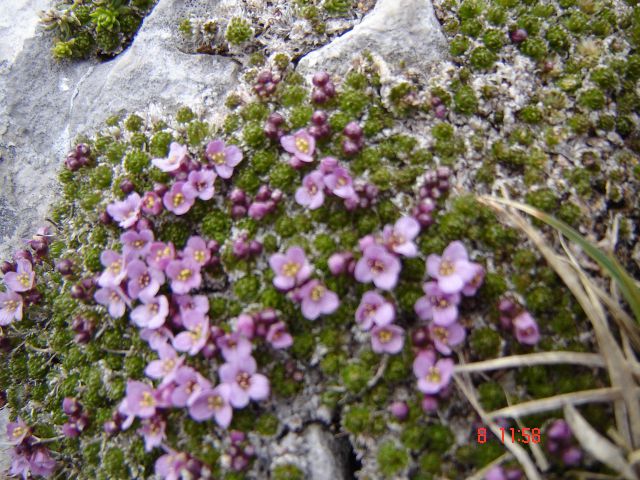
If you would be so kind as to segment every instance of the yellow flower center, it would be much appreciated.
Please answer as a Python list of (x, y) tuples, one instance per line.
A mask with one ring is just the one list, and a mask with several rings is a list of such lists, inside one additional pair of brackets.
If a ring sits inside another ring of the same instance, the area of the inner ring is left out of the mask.
[(174, 367), (176, 363), (174, 359), (167, 359), (169, 360), (165, 360), (163, 367), (164, 372), (170, 372)]
[(374, 315), (376, 311), (376, 307), (370, 304), (366, 304), (368, 305), (365, 305), (363, 313), (366, 319)]
[(116, 260), (109, 266), (109, 270), (115, 275), (118, 275), (122, 270), (122, 260)]
[(205, 261), (205, 252), (201, 250), (196, 250), (193, 255), (196, 262), (200, 263), (204, 263)]
[(173, 206), (176, 207), (180, 206), (185, 200), (184, 195), (181, 193), (177, 193), (173, 198)]
[(115, 302), (120, 301), (120, 298), (118, 294), (114, 291), (112, 291), (110, 295), (110, 297), (111, 301)]
[(215, 164), (220, 165), (224, 164), (225, 162), (225, 158), (224, 153), (220, 152), (211, 155), (211, 159)]
[(224, 401), (221, 396), (217, 395), (215, 395), (208, 398), (208, 407), (213, 410), (216, 410), (224, 406)]
[(378, 333), (378, 337), (381, 343), (387, 343), (392, 340), (393, 336), (393, 335), (390, 331), (386, 330), (382, 330)]
[(141, 240), (137, 240), (132, 243), (132, 244), (136, 249), (140, 249), (141, 248), (145, 245), (145, 241)]
[(30, 278), (29, 274), (25, 273), (22, 273), (17, 276), (18, 280), (23, 287), (29, 287), (30, 283)]
[(237, 375), (236, 380), (238, 384), (241, 388), (245, 389), (249, 388), (250, 384), (250, 377), (246, 372), (242, 372)]
[(391, 235), (389, 243), (393, 246), (398, 246), (404, 244), (406, 241), (405, 237), (401, 235), (395, 233)]
[(21, 426), (17, 426), (13, 431), (12, 436), (17, 439), (18, 438), (22, 436), (22, 435), (26, 433), (26, 429), (25, 428)]
[(156, 314), (157, 314), (159, 310), (159, 305), (156, 303), (152, 303), (154, 304), (150, 304), (148, 308), (149, 308), (150, 312), (155, 315)]
[(429, 370), (426, 377), (427, 381), (434, 383), (439, 383), (441, 380), (441, 375), (439, 369), (434, 366), (431, 366)]
[(284, 275), (289, 277), (293, 277), (297, 274), (301, 267), (298, 263), (294, 262), (288, 262), (283, 265), (282, 270), (282, 271)]
[(145, 206), (150, 209), (154, 207), (155, 203), (155, 201), (154, 197), (150, 196), (148, 196), (145, 200)]
[(312, 185), (311, 183), (307, 189), (310, 195), (314, 195), (316, 194), (318, 190), (316, 185), (312, 183)]
[(309, 143), (306, 139), (299, 137), (295, 139), (295, 143), (296, 147), (301, 153), (307, 154), (309, 150)]
[(160, 250), (156, 253), (156, 261), (162, 260), (164, 258), (170, 258), (171, 256), (171, 248), (167, 245), (164, 249)]
[(3, 306), (5, 310), (6, 309), (10, 311), (14, 311), (17, 310), (19, 303), (18, 301), (12, 300), (7, 300), (3, 302)]
[(186, 267), (179, 272), (178, 277), (177, 277), (179, 281), (185, 281), (189, 279), (192, 275), (192, 271)]
[(147, 273), (145, 273), (139, 277), (139, 285), (142, 289), (143, 288), (147, 287), (150, 283), (150, 275)]
[(370, 269), (375, 273), (380, 273), (384, 271), (385, 270), (385, 266), (384, 265), (381, 261), (377, 260), (370, 260), (369, 263)]
[(446, 260), (442, 260), (441, 265), (440, 263), (439, 271), (440, 275), (444, 276), (448, 276), (454, 273), (455, 269), (453, 265), (450, 261)]
[(202, 333), (202, 329), (200, 325), (197, 325), (194, 330), (190, 332), (190, 334), (193, 340), (195, 341), (199, 339)]
[(433, 329), (433, 335), (439, 340), (444, 343), (446, 343), (447, 342), (449, 333), (447, 329), (443, 327), (438, 326)]
[(314, 301), (319, 301), (322, 297), (323, 296), (325, 291), (325, 287), (321, 285), (317, 285), (311, 290), (310, 295), (311, 299)]
[(140, 405), (143, 407), (151, 407), (155, 405), (155, 401), (153, 397), (150, 393), (145, 391), (144, 393), (143, 391), (142, 397), (140, 401)]
[(343, 186), (347, 184), (347, 180), (343, 177), (339, 177), (337, 181), (338, 186)]

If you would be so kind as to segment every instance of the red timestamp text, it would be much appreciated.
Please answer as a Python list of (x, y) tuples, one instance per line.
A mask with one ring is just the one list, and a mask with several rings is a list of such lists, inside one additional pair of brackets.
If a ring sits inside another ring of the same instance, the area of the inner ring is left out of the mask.
[[(523, 428), (522, 429), (516, 428), (500, 428), (500, 433), (499, 438), (504, 445), (505, 441), (511, 441), (511, 443), (518, 443), (527, 444), (532, 443), (537, 444), (541, 442), (541, 435), (540, 428)], [(487, 439), (487, 428), (483, 427), (479, 427), (477, 430), (477, 441), (480, 445), (486, 443)]]

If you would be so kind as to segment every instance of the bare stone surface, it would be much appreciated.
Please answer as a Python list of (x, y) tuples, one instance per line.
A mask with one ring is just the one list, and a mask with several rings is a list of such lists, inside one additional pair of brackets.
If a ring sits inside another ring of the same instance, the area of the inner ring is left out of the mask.
[(427, 72), (434, 64), (447, 56), (447, 44), (436, 17), (430, 0), (379, 0), (374, 8), (363, 20), (350, 31), (323, 47), (310, 53), (301, 59), (298, 65), (298, 72), (309, 74), (321, 69), (337, 74), (343, 74), (350, 68), (352, 61), (364, 52), (368, 51), (382, 58), (387, 64), (399, 67), (405, 66), (418, 71)]

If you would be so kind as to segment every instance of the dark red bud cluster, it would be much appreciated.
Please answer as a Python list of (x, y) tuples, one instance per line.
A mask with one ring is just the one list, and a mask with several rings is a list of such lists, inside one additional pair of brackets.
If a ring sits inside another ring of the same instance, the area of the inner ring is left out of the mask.
[(80, 168), (89, 164), (91, 151), (89, 146), (85, 144), (78, 144), (75, 148), (68, 153), (65, 161), (65, 165), (68, 169), (72, 171), (76, 171)]
[(312, 93), (312, 102), (319, 104), (324, 103), (335, 96), (336, 92), (335, 86), (327, 72), (317, 72), (313, 77), (312, 82), (314, 86)]
[(364, 145), (364, 137), (362, 127), (357, 122), (353, 121), (347, 124), (344, 129), (343, 132), (346, 138), (342, 141), (342, 150), (345, 155), (354, 155), (361, 151)]
[(280, 74), (267, 70), (266, 70), (259, 73), (256, 79), (256, 83), (253, 87), (254, 92), (258, 95), (262, 97), (267, 97), (275, 92), (278, 84), (281, 80)]

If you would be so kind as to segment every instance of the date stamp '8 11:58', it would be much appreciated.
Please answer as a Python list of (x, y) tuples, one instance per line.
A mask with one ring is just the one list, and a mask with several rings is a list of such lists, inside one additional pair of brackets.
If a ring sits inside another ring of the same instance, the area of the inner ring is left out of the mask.
[[(541, 441), (541, 434), (539, 428), (524, 428), (520, 429), (516, 428), (500, 428), (500, 439), (504, 445), (505, 439), (514, 443), (520, 443), (527, 444), (532, 443), (539, 444)], [(479, 427), (477, 430), (477, 441), (480, 445), (486, 443), (487, 439), (487, 428), (483, 427)]]

